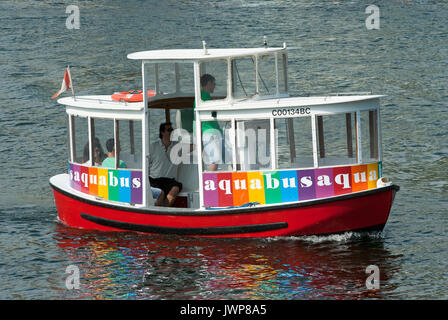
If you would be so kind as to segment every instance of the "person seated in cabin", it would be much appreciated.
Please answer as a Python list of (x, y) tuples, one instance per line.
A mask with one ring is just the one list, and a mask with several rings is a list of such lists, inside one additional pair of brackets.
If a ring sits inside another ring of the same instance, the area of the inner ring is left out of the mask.
[(151, 191), (153, 199), (157, 199), (155, 205), (161, 205), (159, 204), (164, 202), (165, 196), (164, 192), (160, 188), (156, 188), (151, 186)]
[[(115, 168), (115, 142), (113, 138), (106, 140), (106, 148), (108, 152), (108, 156), (107, 157), (102, 163), (102, 167), (109, 168)], [(127, 168), (127, 166), (125, 162), (121, 160), (119, 160), (119, 168)]]
[(103, 150), (102, 145), (101, 147), (100, 140), (96, 137), (92, 140), (93, 146), (93, 165), (91, 160), (90, 159), (90, 154), (89, 145), (88, 141), (84, 148), (83, 155), (83, 164), (90, 166), (100, 166), (107, 156)]
[[(115, 168), (115, 161), (114, 138), (110, 139), (106, 142), (106, 147), (108, 151), (108, 158), (105, 154), (104, 157), (106, 157), (102, 163), (102, 167), (109, 168)], [(151, 192), (154, 199), (157, 199), (157, 202), (161, 202), (165, 199), (165, 195), (162, 189), (155, 187), (151, 187)], [(128, 168), (127, 167), (124, 161), (120, 160), (119, 168), (123, 168)], [(99, 139), (96, 138), (98, 143), (99, 145)]]
[(171, 150), (176, 143), (171, 141), (171, 135), (173, 130), (171, 122), (161, 123), (159, 130), (159, 140), (152, 143), (149, 149), (150, 154), (149, 165), (149, 178), (151, 186), (161, 189), (166, 198), (157, 200), (155, 205), (158, 206), (174, 206), (173, 205), (178, 194), (182, 189), (182, 183), (176, 181), (178, 165), (173, 164), (170, 157)]

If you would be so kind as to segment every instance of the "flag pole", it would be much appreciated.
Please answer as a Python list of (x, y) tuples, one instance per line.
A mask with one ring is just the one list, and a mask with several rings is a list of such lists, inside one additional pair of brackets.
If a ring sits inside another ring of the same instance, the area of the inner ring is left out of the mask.
[(73, 83), (70, 70), (70, 66), (68, 64), (67, 69), (69, 74), (70, 82), (71, 89), (73, 98), (74, 98), (75, 101), (76, 99), (76, 97), (74, 91)]

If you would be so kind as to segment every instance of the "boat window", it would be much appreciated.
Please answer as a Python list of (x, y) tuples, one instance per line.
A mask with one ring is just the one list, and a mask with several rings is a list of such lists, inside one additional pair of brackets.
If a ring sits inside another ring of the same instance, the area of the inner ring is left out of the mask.
[(93, 147), (98, 147), (98, 149), (103, 150), (104, 154), (96, 157), (93, 151), (95, 159), (94, 158), (94, 166), (102, 166), (103, 161), (105, 160), (108, 155), (107, 144), (107, 140), (115, 138), (114, 131), (114, 120), (108, 119), (95, 118), (91, 118), (92, 137)]
[(194, 88), (193, 63), (149, 63), (145, 65), (145, 83), (147, 90), (154, 90), (165, 95), (170, 94), (188, 93), (194, 96)]
[(377, 111), (375, 110), (360, 111), (361, 129), (362, 163), (371, 162), (378, 160), (378, 140), (377, 117)]
[(233, 159), (232, 154), (233, 144), (232, 126), (230, 121), (202, 121), (202, 158), (204, 171), (232, 171), (233, 169), (232, 163)]
[(258, 79), (259, 95), (273, 95), (277, 94), (276, 81), (276, 76), (275, 55), (263, 55), (258, 58), (258, 73), (257, 75)]
[(202, 121), (202, 144), (203, 150), (202, 155), (203, 167), (203, 171), (233, 171), (233, 153), (234, 137), (232, 133), (231, 122), (229, 121)]
[[(204, 62), (200, 63), (200, 69), (201, 79), (205, 79), (202, 81), (207, 81), (206, 78), (201, 78), (206, 74), (211, 75), (215, 80), (215, 84), (214, 89), (212, 93), (210, 93), (212, 100), (221, 99), (225, 99), (227, 96), (227, 81), (228, 77), (227, 62), (226, 60), (215, 60), (213, 61)], [(201, 83), (201, 90), (202, 88), (204, 83)], [(204, 99), (204, 96), (201, 97)]]
[(141, 121), (127, 120), (118, 120), (117, 125), (120, 149), (119, 159), (125, 162), (127, 169), (142, 169), (142, 150), (141, 152), (142, 144), (142, 132)]
[(161, 93), (168, 94), (175, 93), (176, 91), (176, 83), (174, 63), (159, 63), (154, 66), (159, 70), (157, 70), (158, 78), (158, 92), (163, 92)]
[(177, 74), (176, 91), (176, 92), (189, 93), (193, 96), (194, 96), (194, 74), (193, 63), (175, 63), (174, 67)]
[(147, 63), (146, 65), (145, 63), (144, 73), (144, 77), (145, 85), (147, 90), (156, 90), (156, 76), (158, 73), (158, 69), (157, 64)]
[(298, 117), (296, 118), (275, 119), (276, 141), (276, 148), (277, 166), (279, 169), (300, 168), (314, 167), (313, 156), (312, 131), (311, 122), (311, 117)]
[(72, 148), (72, 152), (73, 156), (71, 160), (76, 163), (82, 164), (89, 161), (89, 147), (88, 124), (88, 118), (86, 118), (75, 116), (71, 116), (71, 132)]
[(350, 164), (356, 163), (356, 136), (355, 113), (348, 113), (344, 114), (337, 114), (317, 116), (316, 127), (317, 125), (318, 161), (319, 166), (326, 166)]
[(256, 94), (255, 73), (255, 66), (253, 57), (243, 57), (245, 58), (232, 59), (232, 79), (233, 87), (232, 89), (234, 98), (244, 98), (251, 97)]
[(270, 137), (270, 123), (269, 119), (265, 119), (261, 120), (246, 120), (236, 121), (236, 149), (237, 169), (244, 171), (252, 170), (271, 169)]

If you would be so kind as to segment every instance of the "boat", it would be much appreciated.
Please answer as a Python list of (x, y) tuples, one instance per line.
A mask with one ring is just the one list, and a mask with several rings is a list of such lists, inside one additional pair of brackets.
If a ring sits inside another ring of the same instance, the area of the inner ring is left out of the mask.
[[(58, 99), (58, 103), (64, 105), (67, 114), (69, 155), (67, 172), (50, 177), (59, 221), (70, 227), (107, 231), (130, 231), (151, 234), (170, 234), (200, 237), (281, 237), (336, 234), (351, 231), (382, 231), (388, 219), (394, 198), (400, 188), (383, 175), (383, 160), (380, 113), (380, 99), (384, 96), (367, 93), (331, 93), (320, 96), (290, 96), (288, 81), (288, 55), (291, 51), (287, 46), (250, 48), (207, 48), (205, 42), (202, 48), (153, 50), (131, 53), (126, 56), (141, 63), (142, 92), (152, 91), (155, 95), (142, 96), (142, 102), (114, 101), (110, 95), (71, 96)], [(172, 207), (156, 206), (156, 195), (149, 179), (150, 144), (159, 139), (157, 118), (176, 126), (171, 139), (177, 143), (171, 155), (177, 171), (176, 180), (182, 183), (182, 188)], [(218, 123), (220, 158), (211, 165), (205, 154), (208, 146), (203, 134), (205, 123)], [(109, 138), (113, 138), (116, 152), (112, 168), (103, 168), (96, 155)], [(213, 75), (215, 88), (210, 99), (202, 97), (201, 80), (204, 74)], [(127, 166), (121, 167), (122, 160)]]

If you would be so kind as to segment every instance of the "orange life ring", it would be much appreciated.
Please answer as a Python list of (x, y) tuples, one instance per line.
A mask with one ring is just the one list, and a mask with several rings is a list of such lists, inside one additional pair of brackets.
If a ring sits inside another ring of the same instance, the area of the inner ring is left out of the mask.
[[(134, 90), (132, 91), (122, 92), (118, 92), (114, 93), (111, 97), (113, 101), (117, 101), (136, 102), (142, 102), (143, 100), (142, 90)], [(155, 91), (153, 90), (149, 90), (147, 91), (148, 97), (156, 96), (155, 95)]]

